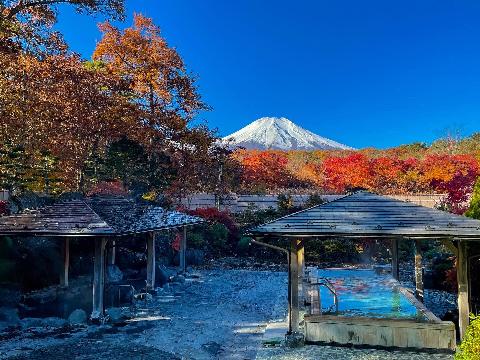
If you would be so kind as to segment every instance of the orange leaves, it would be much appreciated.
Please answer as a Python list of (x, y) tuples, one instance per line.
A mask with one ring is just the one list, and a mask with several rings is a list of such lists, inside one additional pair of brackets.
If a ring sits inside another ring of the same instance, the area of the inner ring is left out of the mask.
[[(0, 116), (2, 123), (0, 130), (0, 144), (6, 142), (21, 146), (29, 152), (45, 151), (58, 159), (64, 185), (71, 189), (84, 189), (85, 176), (95, 179), (105, 151), (111, 143), (123, 137), (141, 144), (148, 156), (169, 157), (181, 178), (177, 181), (182, 190), (198, 188), (205, 185), (207, 168), (214, 166), (218, 168), (216, 160), (212, 161), (209, 152), (215, 140), (214, 133), (199, 126), (190, 128), (187, 123), (199, 110), (207, 108), (201, 101), (193, 78), (187, 73), (181, 57), (160, 35), (160, 31), (151, 20), (140, 15), (135, 15), (133, 27), (121, 31), (107, 23), (101, 25), (104, 36), (98, 44), (93, 61), (85, 64), (78, 56), (69, 54), (64, 51), (47, 52), (39, 56), (18, 52), (0, 53)], [(93, 7), (114, 3), (122, 0), (87, 1)], [(85, 5), (84, 0), (74, 2), (79, 6)], [(162, 181), (151, 180), (151, 184), (158, 184)]]
[[(325, 151), (306, 152), (254, 151), (256, 150), (236, 152), (236, 156), (241, 160), (244, 170), (244, 189), (254, 189), (256, 185), (272, 190), (297, 185), (313, 187), (326, 192), (342, 193), (352, 188), (363, 188), (382, 193), (442, 192), (448, 194), (447, 202), (450, 209), (455, 212), (462, 212), (476, 178), (480, 173), (477, 159), (472, 155), (426, 154), (425, 147), (415, 144), (409, 147), (405, 146), (384, 151), (375, 150), (338, 153)], [(415, 153), (414, 148), (420, 153)]]
[(206, 108), (197, 92), (193, 78), (186, 71), (183, 61), (174, 48), (170, 48), (165, 39), (161, 36), (160, 29), (153, 24), (152, 20), (139, 14), (135, 14), (133, 26), (122, 31), (107, 23), (100, 24), (100, 29), (103, 33), (103, 37), (97, 46), (93, 55), (94, 59), (105, 63), (109, 71), (129, 81), (132, 96), (145, 111), (144, 116), (150, 127), (165, 128), (165, 132), (171, 128), (176, 128), (184, 126), (183, 121), (191, 119), (198, 111)]
[(327, 191), (342, 192), (349, 188), (355, 188), (359, 187), (364, 188), (370, 188), (370, 166), (368, 158), (364, 155), (359, 153), (354, 153), (345, 157), (330, 157), (325, 159), (322, 165), (322, 171), (324, 175), (324, 186)]
[(275, 151), (249, 151), (241, 158), (241, 162), (243, 169), (243, 175), (242, 182), (244, 187), (248, 189), (266, 189), (286, 187), (292, 183), (292, 175), (287, 169), (288, 160), (284, 153)]
[(26, 1), (22, 0), (8, 0), (0, 2), (0, 50), (18, 51), (22, 48), (27, 48), (30, 53), (34, 52), (39, 53), (64, 53), (67, 47), (63, 41), (61, 34), (54, 30), (54, 25), (57, 19), (58, 9), (58, 4), (68, 4), (76, 8), (76, 12), (92, 13), (100, 13), (115, 19), (123, 19), (124, 15), (124, 0), (30, 0)]
[(2, 98), (3, 106), (0, 111), (3, 123), (0, 132), (0, 140), (22, 145), (29, 152), (45, 150), (59, 159), (65, 180), (69, 186), (75, 187), (78, 177), (88, 158), (96, 154), (100, 154), (108, 143), (125, 135), (135, 133), (139, 126), (133, 121), (136, 111), (123, 95), (123, 85), (121, 80), (101, 71), (88, 69), (76, 55), (52, 55), (40, 60), (30, 55), (10, 55), (13, 66), (5, 67), (0, 63), (0, 95), (10, 94)]

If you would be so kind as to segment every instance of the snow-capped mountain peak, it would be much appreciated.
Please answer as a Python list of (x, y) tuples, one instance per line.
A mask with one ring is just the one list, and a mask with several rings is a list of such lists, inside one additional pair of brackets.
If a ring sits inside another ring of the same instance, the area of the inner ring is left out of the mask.
[(234, 145), (243, 147), (249, 149), (254, 149), (299, 150), (334, 149), (351, 149), (353, 148), (315, 134), (295, 124), (287, 118), (267, 117), (263, 117), (253, 122), (236, 132), (223, 138), (224, 141), (228, 141)]

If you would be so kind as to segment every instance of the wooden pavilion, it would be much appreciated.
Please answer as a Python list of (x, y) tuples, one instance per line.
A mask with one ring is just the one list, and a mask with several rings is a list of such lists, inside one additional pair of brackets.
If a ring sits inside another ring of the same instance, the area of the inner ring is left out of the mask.
[(37, 210), (32, 210), (13, 215), (0, 217), (0, 236), (30, 236), (49, 237), (61, 239), (64, 265), (60, 275), (60, 282), (62, 286), (68, 287), (70, 254), (69, 243), (71, 238), (80, 238), (94, 243), (93, 297), (91, 320), (100, 321), (104, 318), (104, 288), (106, 247), (109, 243), (109, 263), (113, 264), (115, 260), (116, 241), (120, 239), (135, 235), (142, 235), (146, 238), (147, 252), (147, 288), (153, 289), (155, 285), (155, 236), (160, 231), (170, 229), (181, 229), (180, 254), (180, 270), (185, 271), (186, 227), (204, 222), (201, 218), (189, 215), (176, 211), (167, 211), (161, 207), (149, 204), (139, 204), (131, 199), (116, 197), (95, 197), (89, 199), (60, 202)]
[(391, 242), (392, 266), (393, 276), (398, 280), (398, 242), (411, 239), (416, 243), (415, 264), (416, 297), (423, 300), (422, 255), (420, 247), (422, 241), (441, 240), (457, 257), (458, 302), (460, 338), (464, 336), (469, 320), (469, 315), (472, 303), (472, 294), (478, 294), (479, 284), (471, 282), (477, 272), (472, 270), (474, 259), (478, 260), (480, 253), (480, 221), (402, 201), (364, 191), (360, 191), (325, 204), (320, 205), (286, 216), (252, 229), (249, 234), (258, 240), (273, 238), (288, 238), (290, 243), (289, 280), (289, 320), (290, 324), (289, 333), (299, 332), (299, 276), (304, 270), (304, 247), (311, 241), (320, 241), (327, 238), (372, 238)]

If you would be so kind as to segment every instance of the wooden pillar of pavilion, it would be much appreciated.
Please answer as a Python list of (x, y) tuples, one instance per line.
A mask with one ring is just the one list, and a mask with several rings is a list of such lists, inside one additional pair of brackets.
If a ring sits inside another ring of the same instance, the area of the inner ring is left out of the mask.
[(180, 243), (179, 258), (179, 262), (180, 272), (185, 273), (187, 265), (186, 264), (186, 249), (187, 245), (186, 240), (186, 226), (184, 226), (180, 234)]
[(94, 263), (93, 286), (93, 304), (92, 309), (91, 320), (95, 322), (102, 322), (104, 318), (104, 294), (105, 272), (105, 248), (107, 240), (103, 238), (95, 238)]
[(391, 240), (391, 247), (392, 273), (392, 277), (397, 280), (399, 280), (399, 257), (398, 244), (398, 240), (399, 239), (395, 238)]
[(305, 273), (305, 261), (304, 252), (305, 254), (304, 247), (304, 243), (302, 240), (299, 244), (298, 251), (298, 259), (299, 274), (299, 278), (301, 279), (304, 277)]
[(108, 256), (108, 265), (115, 265), (116, 259), (116, 241), (114, 240), (111, 241), (111, 246), (109, 247)]
[(463, 339), (467, 327), (469, 323), (469, 315), (470, 311), (469, 302), (469, 293), (468, 270), (468, 266), (467, 243), (464, 241), (458, 241), (458, 247), (456, 265), (457, 271), (458, 293), (458, 301), (459, 321), (460, 339)]
[(298, 269), (298, 273), (299, 293), (301, 294), (301, 298), (299, 302), (302, 308), (304, 307), (303, 303), (305, 298), (303, 282), (305, 273), (305, 269), (304, 248), (304, 242), (302, 239), (297, 245), (297, 255)]
[(69, 273), (70, 251), (70, 244), (69, 239), (70, 238), (66, 237), (63, 239), (61, 239), (61, 251), (63, 259), (63, 264), (62, 268), (60, 272), (60, 285), (64, 287), (68, 287), (69, 285)]
[(416, 286), (415, 291), (415, 295), (418, 300), (422, 302), (424, 301), (424, 290), (423, 275), (422, 258), (421, 245), (421, 241), (417, 239), (416, 241), (415, 239), (415, 284)]
[(290, 261), (289, 272), (290, 294), (290, 300), (289, 327), (289, 332), (290, 334), (299, 332), (300, 313), (299, 310), (299, 265), (298, 258), (299, 248), (301, 244), (301, 241), (297, 239), (292, 239), (290, 243)]
[(152, 232), (147, 234), (147, 285), (147, 289), (154, 289), (155, 287), (155, 269), (156, 265), (155, 256), (155, 234), (156, 233)]

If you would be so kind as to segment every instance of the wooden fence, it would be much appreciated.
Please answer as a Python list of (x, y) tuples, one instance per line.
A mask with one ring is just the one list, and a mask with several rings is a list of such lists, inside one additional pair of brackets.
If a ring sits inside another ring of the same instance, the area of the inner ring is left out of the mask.
[[(221, 200), (220, 210), (227, 210), (233, 213), (245, 211), (249, 208), (262, 209), (267, 209), (270, 207), (276, 209), (278, 205), (278, 195), (273, 194), (267, 195), (252, 195), (230, 194)], [(438, 206), (445, 195), (441, 194), (413, 194), (409, 195), (390, 195), (391, 197), (399, 200), (411, 202), (420, 205), (432, 208)], [(215, 207), (215, 197), (213, 194), (201, 193), (192, 196), (183, 201), (181, 204), (189, 209)], [(291, 194), (294, 206), (303, 206), (308, 200), (311, 195), (299, 194)], [(327, 201), (332, 201), (344, 195), (319, 195)]]
[(7, 190), (0, 190), (0, 201), (5, 201), (9, 200), (10, 196), (9, 191)]

